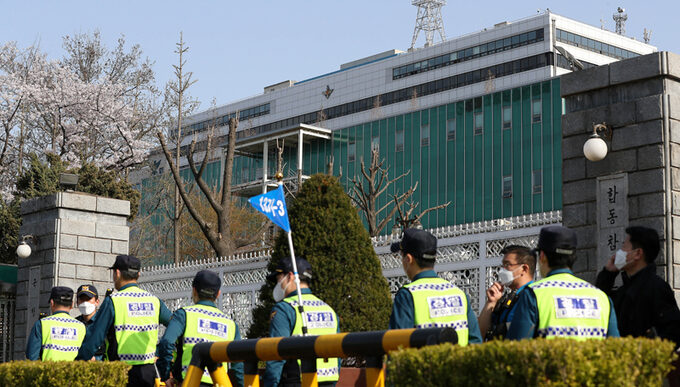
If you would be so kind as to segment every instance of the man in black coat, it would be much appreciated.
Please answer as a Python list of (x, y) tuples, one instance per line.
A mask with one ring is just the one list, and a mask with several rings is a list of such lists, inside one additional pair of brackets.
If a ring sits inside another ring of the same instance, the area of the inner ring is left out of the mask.
[[(621, 336), (646, 337), (660, 337), (672, 340), (676, 345), (680, 344), (680, 311), (671, 288), (663, 279), (656, 275), (656, 266), (654, 262), (660, 250), (659, 239), (657, 232), (651, 228), (636, 226), (625, 229), (626, 237), (622, 247), (607, 263), (602, 271), (597, 275), (596, 285), (612, 298), (618, 321)], [(622, 271), (623, 286), (617, 289), (613, 288), (615, 280), (620, 270)]]

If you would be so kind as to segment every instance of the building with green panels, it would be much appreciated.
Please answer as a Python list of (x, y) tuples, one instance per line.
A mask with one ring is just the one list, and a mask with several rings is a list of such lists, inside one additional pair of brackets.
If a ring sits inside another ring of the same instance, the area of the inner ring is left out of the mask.
[[(265, 88), (262, 94), (189, 117), (183, 147), (196, 136), (203, 141), (212, 123), (217, 127), (216, 147), (225, 147), (228, 118), (239, 115), (233, 181), (235, 193), (244, 197), (253, 196), (275, 186), (276, 142), (283, 140), (283, 158), (285, 182), (294, 185), (312, 174), (328, 172), (332, 161), (332, 171), (349, 190), (354, 177), (361, 178), (360, 161), (370, 161), (371, 149), (377, 148), (392, 178), (408, 172), (378, 198), (378, 208), (391, 203), (393, 196), (419, 185), (411, 200), (419, 205), (417, 211), (449, 202), (448, 207), (428, 213), (421, 221), (425, 228), (441, 227), (561, 209), (561, 102), (559, 75), (581, 68), (599, 65), (655, 51), (652, 46), (551, 13), (547, 12), (518, 21), (500, 23), (491, 28), (427, 47), (406, 52), (392, 50), (342, 65), (339, 70), (302, 81), (286, 81)], [(224, 156), (217, 150), (209, 179), (218, 185)], [(152, 156), (163, 169), (163, 156), (158, 152)], [(391, 233), (392, 219), (381, 233)], [(138, 180), (152, 178), (148, 172)]]

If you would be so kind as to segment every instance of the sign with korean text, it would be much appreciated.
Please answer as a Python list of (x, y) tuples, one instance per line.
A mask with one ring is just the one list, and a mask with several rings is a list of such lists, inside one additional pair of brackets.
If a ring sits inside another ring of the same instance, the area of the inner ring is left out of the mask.
[(598, 238), (597, 264), (599, 269), (604, 266), (607, 261), (622, 245), (625, 238), (625, 228), (628, 227), (629, 212), (628, 201), (628, 182), (626, 173), (621, 173), (597, 178), (597, 185), (596, 198), (597, 202), (596, 209)]
[(287, 232), (291, 232), (283, 189), (283, 188), (280, 184), (277, 189), (260, 195), (255, 196), (250, 198), (249, 201), (254, 208), (265, 215), (274, 223)]

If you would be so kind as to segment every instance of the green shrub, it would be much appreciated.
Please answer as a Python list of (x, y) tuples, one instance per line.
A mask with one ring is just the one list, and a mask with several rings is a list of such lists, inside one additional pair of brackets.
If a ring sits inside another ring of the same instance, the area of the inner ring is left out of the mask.
[(37, 387), (60, 386), (83, 387), (93, 386), (102, 387), (115, 387), (127, 385), (129, 365), (122, 362), (86, 362), (82, 361), (66, 362), (17, 361), (0, 364), (0, 386), (25, 387)]
[(463, 347), (447, 344), (416, 349), (405, 349), (391, 353), (387, 365), (388, 385), (393, 386), (512, 386), (661, 386), (663, 377), (672, 369), (674, 343), (658, 339), (630, 338), (618, 338), (599, 341), (547, 340), (541, 339), (517, 341), (492, 341), (488, 343)]
[[(331, 306), (336, 311), (342, 332), (350, 332), (387, 329), (391, 307), (391, 300), (387, 281), (382, 274), (380, 263), (373, 248), (370, 238), (349, 198), (336, 177), (317, 173), (304, 183), (293, 201), (288, 201), (290, 221), (295, 254), (307, 259), (312, 266), (314, 277), (310, 286), (315, 294)], [(253, 311), (254, 321), (248, 333), (249, 338), (268, 336), (270, 311), (274, 304), (272, 297), (273, 284), (267, 283), (260, 289), (260, 305)], [(278, 236), (268, 269), (273, 270), (280, 258), (290, 256), (286, 234), (282, 232)]]

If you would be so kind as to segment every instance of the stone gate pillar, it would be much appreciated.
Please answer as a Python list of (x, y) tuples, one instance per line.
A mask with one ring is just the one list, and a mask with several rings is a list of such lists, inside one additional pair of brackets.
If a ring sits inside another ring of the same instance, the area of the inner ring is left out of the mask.
[[(629, 225), (644, 225), (656, 229), (662, 237), (662, 250), (656, 262), (659, 275), (668, 281), (680, 301), (680, 56), (669, 52), (659, 52), (561, 76), (561, 92), (565, 105), (565, 114), (562, 119), (563, 193), (563, 224), (576, 230), (579, 244), (577, 263), (575, 269), (582, 277), (592, 282), (607, 260), (620, 246), (625, 236), (624, 229)], [(593, 131), (593, 124), (604, 123), (613, 127), (612, 138), (608, 140), (609, 152), (604, 160), (596, 162), (587, 161), (583, 153), (583, 145)]]
[[(49, 294), (52, 286), (69, 286), (75, 291), (82, 284), (94, 284), (102, 297), (107, 288), (112, 287), (111, 273), (108, 269), (113, 263), (117, 254), (128, 254), (129, 229), (127, 225), (127, 217), (130, 213), (130, 205), (128, 201), (106, 198), (83, 193), (71, 192), (60, 192), (55, 194), (22, 202), (21, 209), (23, 222), (20, 231), (20, 236), (31, 235), (35, 238), (30, 243), (33, 252), (27, 259), (19, 259), (18, 266), (14, 359), (25, 359), (26, 337), (41, 312), (49, 313)], [(74, 309), (72, 315), (78, 315)]]

